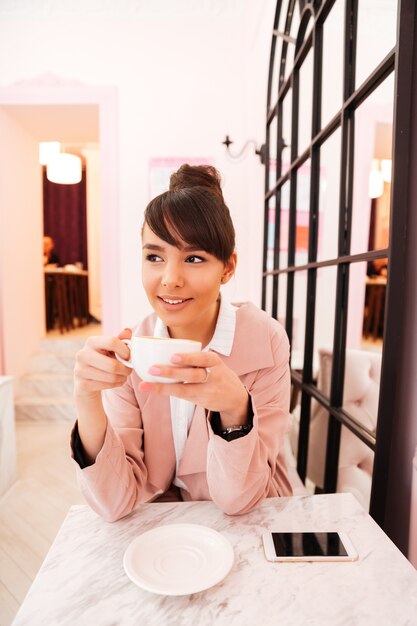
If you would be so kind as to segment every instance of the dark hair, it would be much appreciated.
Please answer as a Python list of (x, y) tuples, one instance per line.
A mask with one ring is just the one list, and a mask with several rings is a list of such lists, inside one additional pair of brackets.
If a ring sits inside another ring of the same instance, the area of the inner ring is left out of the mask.
[(145, 211), (144, 221), (158, 237), (171, 245), (180, 246), (181, 240), (213, 255), (224, 263), (228, 261), (235, 248), (235, 233), (229, 210), (224, 201), (220, 185), (221, 179), (219, 173), (214, 167), (206, 165), (192, 166), (184, 164), (176, 172), (171, 175), (169, 190), (154, 198), (148, 205)]

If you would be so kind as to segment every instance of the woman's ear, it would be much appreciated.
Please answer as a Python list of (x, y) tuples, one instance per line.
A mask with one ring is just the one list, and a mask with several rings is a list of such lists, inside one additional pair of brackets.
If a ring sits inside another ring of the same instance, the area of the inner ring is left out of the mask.
[(236, 251), (234, 251), (228, 261), (225, 263), (224, 268), (223, 274), (221, 278), (221, 282), (222, 284), (226, 284), (232, 277), (234, 275), (237, 263), (237, 255)]

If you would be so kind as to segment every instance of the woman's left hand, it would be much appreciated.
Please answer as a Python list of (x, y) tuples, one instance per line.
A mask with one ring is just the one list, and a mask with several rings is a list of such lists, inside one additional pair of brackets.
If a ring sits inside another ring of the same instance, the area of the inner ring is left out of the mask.
[(202, 406), (207, 409), (221, 413), (221, 423), (224, 428), (236, 425), (245, 425), (247, 421), (248, 403), (249, 398), (247, 391), (237, 375), (228, 367), (224, 363), (216, 353), (208, 351), (195, 353), (174, 355), (172, 359), (173, 366), (161, 365), (155, 365), (150, 368), (149, 373), (155, 375), (173, 379), (181, 382), (171, 383), (160, 383), (140, 382), (139, 391), (149, 392), (178, 397)]

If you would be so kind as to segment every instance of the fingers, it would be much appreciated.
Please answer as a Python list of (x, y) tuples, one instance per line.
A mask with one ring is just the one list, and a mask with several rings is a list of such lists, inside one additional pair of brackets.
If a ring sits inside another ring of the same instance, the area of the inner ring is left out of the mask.
[(75, 383), (74, 392), (76, 397), (91, 397), (91, 393), (95, 395), (100, 392), (105, 390), (120, 387), (124, 382), (107, 383), (101, 382), (94, 379), (86, 379), (82, 378), (84, 379), (76, 380)]
[(91, 348), (92, 350), (99, 351), (103, 353), (116, 353), (122, 358), (127, 360), (130, 356), (130, 351), (128, 346), (122, 341), (117, 337), (112, 337), (94, 336), (96, 337), (91, 337), (86, 341), (85, 348)]
[(126, 375), (114, 373), (98, 369), (88, 365), (84, 365), (82, 373), (84, 378), (90, 380), (95, 380), (98, 382), (122, 384), (126, 381)]
[(219, 356), (219, 355), (214, 352), (210, 351), (202, 351), (194, 353), (186, 354), (176, 354), (171, 358), (171, 362), (182, 366), (193, 367), (201, 367), (199, 368), (213, 367), (222, 363), (222, 361)]
[[(199, 352), (190, 354), (175, 354), (171, 360), (176, 365), (154, 365), (148, 370), (149, 374), (166, 378), (171, 378), (182, 383), (197, 384), (208, 382), (208, 374), (207, 370), (223, 364), (219, 356), (213, 352)], [(159, 392), (164, 393), (170, 390), (170, 395), (175, 395), (173, 391), (173, 383), (167, 385), (163, 385), (164, 389)], [(158, 383), (152, 383), (154, 385), (158, 384), (158, 390), (162, 385)], [(156, 387), (153, 386), (151, 390), (156, 391)], [(185, 397), (182, 393), (181, 397)], [(146, 389), (142, 388), (143, 392)]]
[(148, 370), (150, 375), (161, 376), (165, 378), (171, 378), (174, 380), (189, 383), (202, 383), (207, 381), (207, 369), (204, 367), (187, 367), (189, 368), (170, 366), (164, 366), (153, 366)]
[(139, 390), (143, 392), (152, 392), (160, 395), (173, 396), (184, 399), (194, 399), (196, 394), (194, 385), (186, 385), (183, 383), (155, 383), (145, 382), (141, 381), (138, 386)]
[(120, 339), (131, 339), (132, 335), (132, 330), (128, 328), (125, 328), (119, 333), (117, 337)]
[(131, 369), (120, 362), (112, 355), (106, 355), (91, 349), (85, 349), (78, 353), (76, 361), (79, 364), (113, 374), (117, 374), (127, 376), (131, 373)]
[(118, 361), (114, 355), (115, 351), (123, 357), (129, 358), (129, 348), (117, 337), (101, 337), (92, 337), (87, 340), (83, 348), (77, 353), (74, 371), (74, 390), (76, 395), (83, 395), (105, 389), (122, 386), (131, 373), (131, 369)]

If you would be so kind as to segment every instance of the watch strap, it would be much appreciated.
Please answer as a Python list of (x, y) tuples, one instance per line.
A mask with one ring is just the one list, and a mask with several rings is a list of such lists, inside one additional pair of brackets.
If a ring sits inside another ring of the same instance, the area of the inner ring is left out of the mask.
[(252, 405), (251, 396), (249, 395), (248, 411), (247, 416), (247, 424), (243, 426), (234, 426), (224, 429), (221, 425), (220, 413), (213, 411), (210, 415), (210, 421), (213, 432), (217, 435), (228, 441), (230, 441), (244, 436), (250, 432), (253, 426), (253, 418), (254, 414)]

